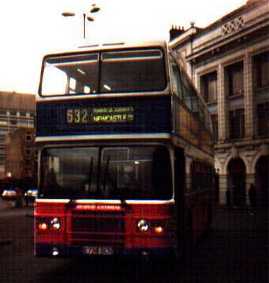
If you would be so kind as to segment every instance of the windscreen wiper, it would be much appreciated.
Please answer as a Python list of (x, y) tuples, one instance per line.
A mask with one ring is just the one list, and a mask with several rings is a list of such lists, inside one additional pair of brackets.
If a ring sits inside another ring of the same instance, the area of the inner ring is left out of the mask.
[(110, 161), (110, 156), (108, 156), (106, 160), (106, 164), (105, 166), (104, 173), (103, 188), (103, 192), (105, 192), (106, 188), (106, 183), (108, 174), (109, 174), (108, 170)]
[(91, 190), (92, 179), (93, 165), (93, 157), (91, 157), (90, 164), (89, 173), (88, 178), (89, 176), (88, 183), (89, 187), (88, 188), (89, 193)]
[[(112, 185), (115, 192), (118, 192), (117, 179), (116, 177), (114, 182), (109, 172), (110, 156), (108, 156), (105, 167), (104, 172), (104, 176), (103, 189), (104, 193), (106, 188), (107, 179), (110, 180)], [(119, 198), (121, 202), (122, 207), (126, 209), (127, 207), (128, 209), (128, 205), (123, 195), (123, 193), (122, 192), (119, 196)]]
[(103, 189), (104, 193), (106, 188), (107, 182), (107, 180), (109, 180), (113, 187), (113, 189), (116, 193), (118, 191), (117, 180), (117, 178), (113, 179), (109, 171), (110, 160), (110, 156), (107, 157), (109, 158), (107, 158), (105, 167), (104, 172), (104, 176)]

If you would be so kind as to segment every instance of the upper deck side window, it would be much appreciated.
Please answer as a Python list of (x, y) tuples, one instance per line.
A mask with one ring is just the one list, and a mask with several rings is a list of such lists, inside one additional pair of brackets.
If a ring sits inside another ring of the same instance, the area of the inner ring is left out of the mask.
[(181, 99), (183, 99), (182, 78), (181, 80), (181, 78), (180, 71), (176, 63), (172, 63), (171, 66), (171, 84), (173, 93)]
[(180, 65), (179, 65), (171, 55), (170, 59), (170, 63), (171, 83), (173, 92), (176, 96), (180, 98), (181, 103), (185, 105), (189, 110), (191, 112), (198, 117), (201, 122), (209, 129), (212, 129), (207, 109), (205, 103), (203, 103), (201, 97), (198, 95), (187, 76), (187, 75)]
[(44, 61), (41, 81), (40, 94), (44, 96), (51, 96), (89, 94), (116, 93), (144, 92), (161, 91), (165, 90), (167, 84), (165, 62), (163, 50), (158, 48), (150, 49), (136, 49), (124, 50), (102, 51), (90, 53), (56, 56), (47, 57)]

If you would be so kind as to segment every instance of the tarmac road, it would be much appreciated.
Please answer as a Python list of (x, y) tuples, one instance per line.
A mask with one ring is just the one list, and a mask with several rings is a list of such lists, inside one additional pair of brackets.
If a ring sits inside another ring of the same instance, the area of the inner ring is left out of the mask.
[(139, 263), (132, 261), (125, 261), (107, 260), (93, 261), (77, 259), (49, 258), (34, 258), (33, 253), (33, 225), (32, 208), (25, 208), (19, 209), (3, 206), (0, 202), (0, 283), (19, 283), (30, 282), (35, 283), (104, 282), (125, 282), (129, 283), (136, 282), (158, 282), (179, 282), (232, 283), (236, 282), (253, 283), (269, 283), (268, 270), (268, 216), (267, 211), (262, 210), (251, 216), (247, 210), (238, 210), (218, 209), (214, 221), (213, 228), (209, 235), (203, 240), (192, 254), (188, 262), (181, 262), (174, 268), (168, 263), (163, 269), (158, 265), (151, 264), (147, 262)]

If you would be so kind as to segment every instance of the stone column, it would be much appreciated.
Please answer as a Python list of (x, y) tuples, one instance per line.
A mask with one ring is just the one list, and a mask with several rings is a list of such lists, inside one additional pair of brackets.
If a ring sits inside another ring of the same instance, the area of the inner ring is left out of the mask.
[(218, 113), (218, 130), (219, 142), (224, 143), (227, 137), (227, 122), (226, 107), (225, 88), (225, 84), (224, 67), (220, 64), (218, 67), (218, 87), (217, 85), (218, 91), (218, 95), (217, 99), (218, 107), (217, 105)]
[(191, 190), (191, 186), (192, 182), (191, 177), (191, 167), (192, 159), (188, 157), (186, 157), (186, 188), (187, 192), (190, 192)]
[(225, 174), (220, 174), (219, 177), (219, 201), (220, 205), (226, 205), (226, 199), (227, 183), (227, 175)]
[(255, 175), (254, 173), (250, 174), (250, 173), (246, 175), (246, 204), (248, 205), (250, 204), (249, 200), (248, 191), (250, 187), (251, 184), (254, 184), (255, 186)]
[(254, 114), (253, 93), (253, 89), (252, 68), (252, 59), (249, 53), (246, 52), (244, 58), (244, 103), (245, 113), (244, 111), (245, 119), (245, 137), (250, 140), (254, 137), (255, 133), (254, 132)]

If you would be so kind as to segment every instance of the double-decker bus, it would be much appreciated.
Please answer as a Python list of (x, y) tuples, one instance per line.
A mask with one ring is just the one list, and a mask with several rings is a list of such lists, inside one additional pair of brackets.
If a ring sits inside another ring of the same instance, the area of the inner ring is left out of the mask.
[(36, 141), (38, 148), (39, 191), (35, 206), (35, 256), (69, 256), (78, 255), (93, 256), (106, 255), (177, 256), (181, 255), (188, 243), (195, 243), (210, 226), (212, 216), (214, 175), (211, 126), (206, 106), (195, 90), (177, 58), (165, 42), (152, 42), (140, 44), (118, 44), (83, 47), (73, 51), (47, 55), (43, 60), (37, 107), (37, 128)]

